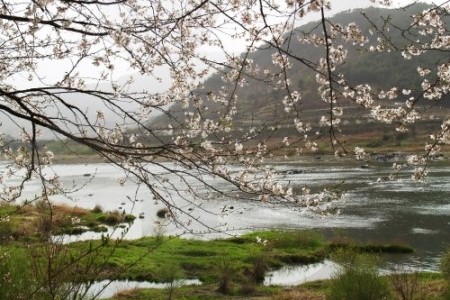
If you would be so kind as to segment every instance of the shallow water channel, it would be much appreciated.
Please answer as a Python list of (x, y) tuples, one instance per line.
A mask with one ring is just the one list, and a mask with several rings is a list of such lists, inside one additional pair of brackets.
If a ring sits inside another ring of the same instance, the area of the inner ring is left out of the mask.
[[(404, 171), (396, 181), (376, 180), (386, 178), (391, 173), (390, 164), (373, 163), (363, 167), (355, 163), (329, 162), (321, 161), (270, 165), (279, 173), (278, 179), (300, 186), (308, 185), (313, 192), (325, 187), (339, 184), (340, 188), (347, 191), (343, 199), (333, 204), (341, 209), (340, 215), (321, 216), (306, 210), (273, 203), (262, 204), (254, 201), (239, 201), (235, 199), (215, 198), (197, 203), (183, 202), (173, 194), (172, 202), (190, 212), (190, 216), (179, 215), (180, 220), (191, 218), (198, 218), (210, 228), (194, 222), (187, 229), (172, 223), (166, 224), (162, 230), (164, 234), (180, 235), (190, 238), (215, 238), (225, 231), (232, 234), (258, 229), (271, 228), (304, 228), (321, 230), (328, 237), (344, 235), (360, 240), (405, 242), (415, 249), (414, 255), (391, 258), (391, 263), (401, 263), (423, 270), (437, 270), (437, 263), (441, 254), (450, 244), (450, 161), (434, 162), (429, 169), (429, 175), (426, 182), (416, 182), (410, 179), (411, 173)], [(55, 165), (46, 172), (56, 172), (61, 178), (65, 188), (72, 190), (69, 196), (55, 196), (55, 201), (88, 208), (100, 205), (106, 210), (118, 209), (144, 218), (137, 218), (124, 237), (132, 239), (156, 234), (160, 229), (154, 222), (159, 221), (155, 211), (165, 206), (158, 201), (152, 198), (148, 192), (129, 180), (122, 187), (118, 182), (121, 172), (116, 167), (106, 164), (74, 164), (72, 165)], [(38, 193), (40, 186), (38, 182), (29, 182), (22, 198), (25, 199)], [(66, 237), (66, 243), (74, 240), (98, 238), (97, 234), (85, 233), (80, 236)], [(179, 181), (168, 174), (168, 180)], [(0, 169), (6, 165), (1, 162)], [(289, 281), (287, 277), (279, 280)], [(198, 190), (202, 186), (193, 186)]]
[[(88, 295), (101, 299), (112, 298), (117, 292), (135, 289), (153, 288), (154, 289), (164, 289), (169, 287), (169, 283), (157, 283), (141, 281), (116, 280), (114, 281), (104, 280), (104, 281), (95, 282), (89, 287), (88, 291)], [(183, 285), (202, 285), (201, 281), (194, 279), (188, 280), (180, 280), (173, 283), (173, 286), (176, 287)]]
[[(308, 282), (318, 280), (328, 279), (339, 269), (338, 265), (329, 260), (325, 260), (324, 262), (314, 264), (299, 266), (287, 266), (267, 273), (263, 285), (269, 285), (293, 286)], [(113, 297), (118, 292), (127, 290), (148, 288), (159, 289), (165, 289), (169, 287), (169, 283), (157, 283), (142, 281), (116, 280), (111, 281), (105, 280), (103, 281), (95, 282), (88, 288), (88, 295), (95, 296), (100, 299)], [(180, 280), (173, 283), (174, 287), (185, 285), (200, 285), (203, 283), (197, 279), (190, 279), (186, 280)]]

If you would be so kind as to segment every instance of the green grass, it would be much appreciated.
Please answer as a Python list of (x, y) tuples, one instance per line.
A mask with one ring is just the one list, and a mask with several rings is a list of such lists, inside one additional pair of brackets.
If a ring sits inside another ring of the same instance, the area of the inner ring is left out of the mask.
[[(309, 230), (270, 230), (250, 233), (237, 237), (204, 241), (184, 239), (176, 237), (147, 237), (136, 240), (126, 241), (107, 240), (78, 242), (64, 246), (62, 259), (71, 260), (85, 253), (91, 253), (74, 266), (70, 266), (64, 273), (81, 275), (77, 280), (85, 281), (90, 280), (115, 279), (145, 280), (155, 282), (167, 282), (171, 274), (168, 270), (177, 270), (176, 277), (189, 279), (198, 278), (204, 283), (200, 286), (176, 287), (173, 299), (247, 299), (251, 298), (264, 300), (271, 299), (298, 299), (304, 295), (312, 295), (310, 299), (322, 299), (331, 287), (330, 281), (319, 282), (288, 290), (278, 287), (265, 287), (260, 284), (267, 269), (274, 269), (287, 264), (307, 263), (321, 261), (335, 249), (317, 232)], [(146, 289), (123, 292), (114, 299), (168, 299), (168, 290)], [(427, 285), (442, 287), (445, 282), (441, 275), (429, 274), (420, 275), (420, 280)], [(362, 252), (381, 252), (353, 242), (338, 246), (342, 248), (347, 248)], [(17, 243), (5, 244), (4, 248), (13, 253), (29, 249), (30, 243)], [(98, 211), (90, 212), (84, 221), (93, 223), (98, 222), (98, 217), (108, 213)], [(227, 297), (217, 291), (224, 279), (228, 281)], [(94, 262), (91, 270), (80, 274), (77, 270), (84, 269), (84, 264)], [(41, 243), (31, 248), (41, 254), (40, 247), (46, 247)]]
[[(109, 262), (121, 270), (119, 278), (155, 281), (163, 281), (158, 274), (158, 269), (175, 264), (181, 267), (186, 278), (198, 278), (202, 281), (208, 283), (219, 282), (221, 273), (221, 265), (227, 265), (228, 271), (234, 273), (234, 281), (241, 282), (246, 279), (245, 275), (255, 270), (255, 264), (264, 263), (269, 268), (277, 268), (283, 265), (290, 264), (309, 263), (321, 261), (328, 255), (327, 243), (319, 233), (312, 231), (295, 230), (289, 231), (274, 231), (254, 232), (238, 237), (222, 240), (203, 241), (195, 240), (188, 240), (177, 238), (163, 238), (161, 245), (156, 238), (145, 238), (135, 241), (123, 242), (118, 245)], [(257, 243), (257, 239), (262, 241), (267, 240), (265, 247), (261, 243)], [(136, 266), (132, 263), (136, 261), (140, 261)], [(374, 249), (366, 249), (368, 253)]]
[(366, 253), (362, 254), (351, 248), (345, 249), (338, 249), (331, 257), (340, 264), (341, 268), (334, 277), (327, 294), (327, 299), (334, 300), (363, 299), (367, 300), (390, 299), (391, 293), (388, 279), (379, 275), (378, 268), (380, 266), (379, 257), (371, 254)]
[(342, 249), (342, 248), (351, 249), (357, 252), (364, 253), (387, 254), (409, 254), (414, 252), (414, 249), (407, 245), (395, 243), (368, 242), (364, 243), (358, 243), (354, 241), (342, 239), (342, 240), (335, 239), (329, 243), (329, 247), (331, 251)]
[[(118, 243), (111, 241), (105, 246), (102, 252), (105, 257), (113, 253), (108, 260), (109, 265), (114, 267), (117, 272), (109, 274), (107, 278), (143, 280), (158, 282), (164, 281), (158, 270), (174, 265), (179, 266), (187, 278), (197, 278), (206, 283), (216, 282), (220, 277), (219, 262), (226, 261), (227, 266), (234, 270), (236, 279), (242, 278), (254, 269), (255, 264), (264, 263), (267, 267), (272, 268), (295, 262), (315, 262), (324, 259), (326, 255), (324, 238), (317, 234), (309, 231), (268, 231), (248, 234), (238, 238), (210, 240), (206, 241), (164, 237), (147, 237), (131, 241), (122, 241)], [(257, 242), (256, 236), (267, 240), (266, 246)], [(72, 244), (72, 247), (86, 247), (86, 242)], [(96, 241), (92, 246), (97, 246), (102, 242)]]
[[(116, 242), (110, 240), (99, 253), (101, 263), (107, 260), (111, 271), (103, 278), (112, 279), (122, 279), (145, 280), (159, 282), (164, 281), (159, 270), (175, 265), (181, 268), (187, 278), (198, 278), (204, 282), (217, 282), (224, 272), (232, 272), (237, 280), (252, 278), (250, 279), (257, 282), (262, 280), (265, 271), (287, 265), (312, 263), (321, 261), (338, 246), (334, 244), (329, 245), (320, 233), (310, 230), (271, 230), (250, 233), (237, 237), (207, 241), (165, 237), (147, 237), (136, 240)], [(76, 226), (72, 222), (71, 207), (60, 208), (62, 217), (56, 224), (55, 233), (61, 233), (78, 234), (84, 232), (83, 225), (93, 231), (102, 232), (106, 229), (102, 224), (117, 225), (127, 220), (131, 221), (132, 216), (122, 214), (118, 212), (104, 212), (98, 208), (87, 212), (80, 209), (72, 211), (79, 220)], [(367, 252), (400, 252), (397, 245), (386, 246), (382, 245), (352, 245), (339, 245), (339, 247), (359, 247), (358, 250)], [(102, 245), (102, 241), (76, 243), (70, 246), (79, 249)], [(220, 269), (219, 261), (230, 270)], [(5, 210), (11, 211), (11, 208), (1, 208)]]

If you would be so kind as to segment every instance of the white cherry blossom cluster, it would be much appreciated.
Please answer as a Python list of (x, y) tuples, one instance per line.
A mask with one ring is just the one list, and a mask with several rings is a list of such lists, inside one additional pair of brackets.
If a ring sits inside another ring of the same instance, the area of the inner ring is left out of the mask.
[(365, 152), (364, 148), (360, 147), (359, 148), (358, 146), (354, 148), (354, 153), (357, 160), (363, 160), (367, 158), (368, 158), (368, 154)]
[(369, 42), (369, 40), (362, 31), (356, 23), (352, 22), (345, 26), (338, 24), (333, 24), (330, 28), (330, 37), (335, 38), (339, 37), (343, 39), (343, 40), (347, 42), (351, 42), (354, 46), (357, 45), (362, 47)]
[[(386, 19), (383, 28), (373, 28), (367, 35), (354, 21), (347, 24), (333, 24), (327, 17), (309, 32), (290, 31), (309, 13), (324, 12), (332, 5), (333, 1), (275, 1), (228, 0), (215, 2), (191, 0), (171, 1), (94, 1), (10, 0), (1, 2), (0, 12), (4, 17), (0, 23), (2, 38), (0, 72), (1, 104), (31, 125), (19, 135), (20, 146), (11, 148), (0, 138), (1, 153), (10, 163), (0, 176), (1, 198), (11, 200), (20, 196), (23, 185), (6, 185), (7, 178), (21, 174), (24, 181), (40, 177), (40, 167), (52, 163), (55, 154), (35, 141), (43, 128), (63, 137), (83, 144), (124, 169), (127, 176), (134, 175), (156, 198), (171, 201), (160, 191), (173, 189), (173, 183), (151, 171), (151, 164), (166, 167), (165, 171), (177, 175), (183, 182), (185, 174), (198, 183), (205, 184), (204, 175), (220, 178), (262, 201), (285, 201), (308, 207), (319, 207), (339, 197), (338, 193), (327, 190), (322, 193), (309, 195), (309, 190), (299, 191), (280, 181), (271, 170), (267, 171), (263, 165), (271, 157), (273, 149), (295, 145), (297, 152), (319, 150), (318, 138), (325, 138), (338, 156), (348, 153), (339, 139), (340, 129), (345, 120), (349, 99), (378, 122), (397, 125), (397, 130), (404, 131), (423, 117), (416, 108), (419, 100), (443, 101), (450, 91), (450, 64), (445, 60), (434, 66), (419, 66), (414, 76), (420, 78), (420, 86), (391, 86), (375, 87), (369, 82), (350, 83), (340, 72), (355, 48), (368, 54), (401, 53), (405, 59), (417, 58), (432, 51), (448, 51), (450, 36), (447, 28), (448, 4), (433, 7), (413, 17), (410, 28), (406, 28), (399, 34), (410, 39), (397, 46), (389, 39), (388, 30), (398, 30)], [(251, 80), (265, 86), (264, 93), (276, 92), (279, 97), (277, 105), (286, 113), (278, 120), (264, 120), (240, 126), (242, 96)], [(302, 118), (302, 100), (309, 92), (296, 87), (292, 72), (298, 64), (315, 73), (316, 96), (325, 102), (327, 110), (314, 122)], [(443, 120), (440, 132), (435, 133), (425, 148), (426, 155), (411, 156), (406, 163), (417, 168), (412, 178), (422, 180), (426, 174), (426, 160), (437, 156), (450, 140), (450, 120)], [(147, 75), (162, 84), (161, 68), (167, 69), (171, 79), (167, 92), (154, 93), (152, 87), (136, 92), (131, 87), (134, 79), (116, 80), (125, 71)], [(314, 45), (323, 58), (312, 61), (295, 52), (290, 43), (299, 42)], [(45, 193), (38, 196), (44, 199), (64, 191), (59, 177), (44, 178)], [(61, 69), (55, 80), (46, 78), (39, 66), (48, 61), (56, 62)], [(75, 101), (65, 99), (67, 95), (78, 98), (84, 96), (103, 107), (89, 112)], [(277, 143), (265, 138), (287, 123), (299, 136), (278, 136)], [(202, 84), (214, 72), (221, 73), (223, 81), (210, 90)], [(161, 128), (148, 122), (157, 111), (171, 123)], [(259, 49), (272, 52), (269, 61), (255, 63), (257, 56), (252, 53)], [(352, 149), (355, 159), (367, 159), (369, 154), (359, 145)], [(28, 80), (30, 85), (24, 88), (14, 84), (19, 77)], [(236, 53), (229, 45), (245, 44), (244, 53)], [(187, 186), (180, 194), (186, 198), (197, 193)], [(122, 122), (109, 123), (109, 113), (120, 116)], [(209, 50), (220, 53), (220, 58), (207, 56)], [(389, 7), (392, 1), (375, 1)], [(83, 72), (86, 65), (92, 67), (90, 74)], [(182, 111), (181, 117), (173, 113), (172, 109)], [(212, 194), (217, 192), (209, 185)]]
[(390, 124), (397, 121), (400, 125), (396, 130), (402, 131), (406, 130), (405, 125), (414, 123), (421, 118), (420, 114), (414, 110), (406, 110), (402, 107), (394, 108), (382, 108), (378, 105), (372, 109), (371, 113), (373, 118), (379, 121)]
[(291, 94), (285, 96), (282, 102), (283, 102), (285, 112), (289, 113), (290, 112), (294, 110), (295, 106), (299, 101), (301, 98), (301, 96), (299, 92), (298, 91), (294, 91), (290, 93)]
[(397, 87), (394, 87), (387, 91), (379, 91), (378, 96), (379, 99), (387, 99), (392, 100), (397, 98), (398, 96), (398, 92)]

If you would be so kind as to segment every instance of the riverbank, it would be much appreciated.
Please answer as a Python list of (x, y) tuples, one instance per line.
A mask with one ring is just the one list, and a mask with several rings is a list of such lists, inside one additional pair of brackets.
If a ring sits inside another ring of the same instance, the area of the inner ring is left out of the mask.
[[(311, 283), (297, 287), (286, 288), (273, 286), (266, 286), (262, 284), (268, 271), (291, 265), (305, 265), (322, 261), (337, 251), (343, 250), (358, 253), (386, 253), (401, 255), (414, 251), (410, 247), (396, 243), (362, 243), (340, 236), (327, 240), (315, 230), (270, 230), (249, 233), (224, 239), (206, 240), (183, 239), (178, 237), (160, 235), (132, 240), (119, 240), (103, 236), (100, 240), (77, 242), (65, 245), (49, 243), (48, 240), (33, 238), (25, 233), (19, 238), (6, 239), (4, 234), (0, 250), (2, 256), (12, 257), (7, 266), (0, 262), (0, 274), (11, 274), (18, 277), (35, 278), (39, 283), (39, 278), (31, 274), (41, 274), (50, 261), (55, 269), (51, 270), (52, 274), (64, 273), (61, 285), (71, 282), (96, 282), (104, 280), (132, 280), (167, 283), (185, 279), (198, 279), (201, 285), (181, 287), (173, 285), (174, 299), (323, 299), (330, 287), (330, 281)], [(7, 222), (12, 222), (16, 228), (29, 228), (39, 217), (39, 212), (43, 204), (38, 204), (34, 209), (30, 208), (7, 206), (0, 207), (2, 214), (10, 216), (9, 220), (2, 220), (0, 232), (4, 233)], [(79, 223), (102, 220), (114, 213), (101, 211), (98, 207), (89, 211), (78, 208), (63, 206), (52, 206), (55, 217), (63, 216), (70, 219), (79, 218)], [(114, 299), (167, 299), (167, 289), (135, 289), (121, 292)], [(441, 275), (433, 274), (420, 274), (420, 283), (431, 287), (437, 292), (431, 292), (426, 295), (437, 295), (444, 290), (445, 284)], [(52, 224), (54, 232), (60, 232), (59, 226), (66, 226), (61, 221)], [(110, 224), (110, 226), (120, 226), (120, 222)], [(53, 249), (50, 256), (48, 249)], [(29, 266), (25, 270), (21, 266)]]
[[(333, 280), (323, 280), (308, 283), (298, 286), (291, 287), (263, 286), (258, 287), (250, 294), (243, 290), (236, 289), (232, 294), (224, 295), (218, 292), (215, 285), (189, 286), (176, 287), (172, 292), (172, 299), (195, 300), (294, 300), (322, 300), (327, 298)], [(418, 291), (414, 299), (431, 300), (446, 300), (445, 295), (447, 284), (441, 274), (431, 273), (422, 273), (418, 275), (415, 287)], [(169, 291), (166, 289), (131, 289), (118, 292), (109, 300), (124, 300), (128, 299), (139, 300), (145, 300), (149, 299), (156, 300), (164, 300), (168, 299)], [(402, 299), (400, 295), (393, 286), (390, 286), (391, 297), (389, 299), (393, 300)], [(387, 276), (386, 279), (391, 282), (392, 277)]]

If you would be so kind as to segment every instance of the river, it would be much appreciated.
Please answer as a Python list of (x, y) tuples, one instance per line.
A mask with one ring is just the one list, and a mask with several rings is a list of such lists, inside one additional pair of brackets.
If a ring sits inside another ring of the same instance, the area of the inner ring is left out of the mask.
[[(341, 210), (341, 214), (334, 214), (324, 217), (304, 209), (298, 209), (275, 203), (263, 203), (255, 201), (240, 201), (235, 199), (217, 198), (206, 200), (196, 200), (194, 204), (183, 202), (172, 195), (172, 200), (191, 215), (177, 215), (183, 225), (197, 218), (210, 227), (208, 228), (194, 221), (188, 227), (162, 222), (155, 213), (164, 206), (161, 202), (153, 199), (145, 189), (136, 189), (138, 185), (129, 180), (122, 186), (118, 182), (123, 173), (111, 164), (89, 164), (55, 165), (45, 172), (56, 172), (60, 177), (64, 187), (73, 192), (65, 196), (61, 195), (54, 196), (54, 201), (89, 208), (99, 205), (106, 210), (118, 209), (144, 218), (137, 218), (126, 234), (124, 238), (133, 239), (160, 233), (198, 238), (211, 238), (224, 234), (236, 234), (250, 230), (268, 228), (305, 228), (321, 230), (328, 237), (344, 235), (360, 240), (403, 242), (412, 246), (415, 250), (414, 254), (402, 259), (405, 263), (413, 265), (422, 270), (436, 270), (439, 257), (450, 245), (450, 167), (448, 161), (434, 162), (429, 168), (429, 175), (426, 182), (416, 182), (410, 179), (410, 172), (402, 172), (396, 181), (377, 181), (377, 178), (386, 178), (391, 170), (387, 164), (373, 163), (363, 167), (353, 162), (320, 161), (278, 163), (271, 166), (279, 173), (278, 177), (281, 181), (294, 183), (298, 186), (308, 185), (313, 191), (340, 183), (341, 188), (347, 190), (343, 199), (333, 204)], [(22, 200), (29, 198), (39, 192), (40, 188), (39, 182), (33, 181), (27, 184)], [(88, 239), (98, 237), (90, 232), (70, 239)], [(169, 173), (168, 180), (175, 181), (180, 179), (171, 178)], [(5, 163), (1, 163), (0, 170), (5, 167)]]

